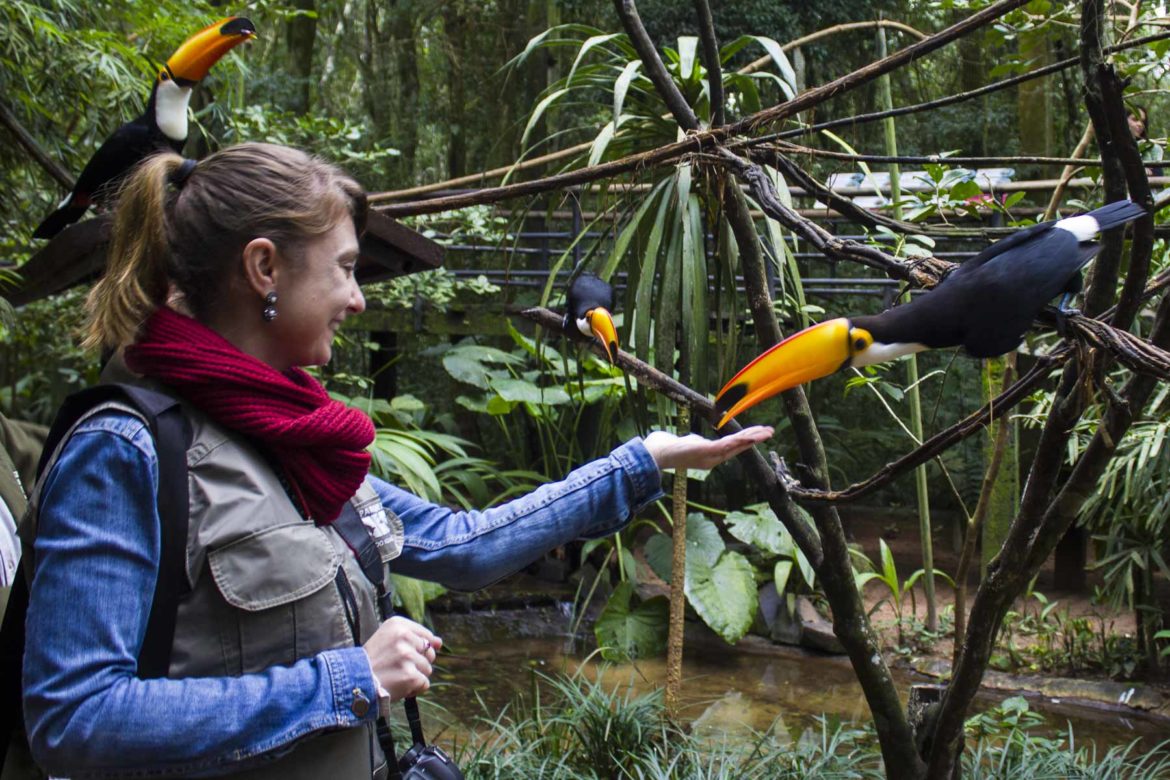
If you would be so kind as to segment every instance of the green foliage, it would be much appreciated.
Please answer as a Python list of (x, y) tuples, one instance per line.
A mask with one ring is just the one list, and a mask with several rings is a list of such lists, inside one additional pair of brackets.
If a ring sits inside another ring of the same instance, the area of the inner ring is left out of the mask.
[[(715, 524), (700, 513), (692, 513), (687, 515), (686, 540), (686, 566), (684, 590), (689, 603), (704, 622), (729, 643), (734, 643), (744, 636), (750, 628), (758, 607), (757, 586), (753, 567), (743, 555), (726, 547)], [(657, 575), (668, 582), (672, 579), (672, 539), (660, 532), (646, 542), (646, 558)]]
[(541, 675), (535, 680), (552, 689), (547, 698), (535, 684), (532, 698), (518, 700), (502, 713), (481, 718), (477, 736), (454, 753), (469, 780), (504, 780), (508, 778), (542, 778), (549, 780), (823, 780), (834, 778), (878, 779), (884, 776), (871, 732), (822, 720), (819, 729), (807, 729), (792, 741), (787, 733), (752, 733), (746, 740), (713, 742), (665, 719), (660, 690), (638, 697), (578, 676), (549, 678)]
[(1044, 725), (1044, 718), (1031, 710), (1025, 697), (1008, 697), (997, 706), (970, 718), (966, 723), (966, 736), (975, 743), (963, 756), (964, 777), (980, 780), (1007, 778), (1022, 780), (1047, 780), (1051, 778), (1081, 778), (1099, 780), (1110, 778), (1139, 780), (1170, 777), (1170, 756), (1167, 752), (1168, 742), (1150, 748), (1135, 740), (1127, 745), (1113, 746), (1100, 757), (1095, 745), (1077, 746), (1072, 731), (1053, 737), (1034, 736), (1030, 731)]
[[(1113, 632), (1113, 622), (1098, 615), (1072, 616), (1067, 608), (1057, 609), (1059, 602), (1049, 600), (1041, 593), (1028, 590), (1021, 611), (1011, 610), (1005, 616), (991, 661), (992, 667), (1009, 671), (1028, 670), (1070, 675), (1094, 672), (1121, 680), (1131, 679), (1142, 659), (1133, 638)], [(1017, 638), (1025, 640), (1024, 644), (1017, 645)]]
[[(546, 475), (561, 475), (574, 466), (608, 451), (612, 445), (614, 428), (620, 424), (616, 416), (627, 389), (619, 371), (589, 351), (581, 351), (579, 360), (525, 336), (508, 323), (515, 349), (509, 352), (468, 341), (444, 349), (441, 354), (442, 363), (449, 376), (474, 390), (456, 397), (456, 402), (463, 408), (486, 416), (495, 422), (513, 454), (521, 454), (532, 437), (536, 439), (538, 449), (529, 462), (535, 462)], [(596, 435), (589, 442), (576, 434), (584, 413), (591, 408), (597, 419)]]
[[(906, 649), (905, 627), (909, 624), (912, 628), (917, 616), (916, 597), (914, 587), (925, 574), (924, 569), (915, 570), (904, 582), (899, 576), (892, 552), (884, 539), (879, 539), (881, 570), (855, 573), (855, 582), (859, 590), (863, 590), (866, 584), (875, 580), (885, 586), (889, 593), (882, 601), (888, 601), (894, 610), (897, 630), (899, 651)], [(945, 580), (954, 587), (953, 579), (936, 568), (935, 575)], [(911, 600), (911, 608), (909, 619), (904, 613), (905, 599), (908, 594)], [(854, 551), (855, 556), (865, 557), (861, 552)], [(916, 636), (923, 638), (923, 634), (916, 632)], [(873, 610), (883, 602), (878, 601)], [(926, 635), (927, 639), (935, 639)]]
[(595, 624), (594, 632), (603, 656), (606, 660), (623, 660), (658, 656), (664, 650), (669, 617), (669, 601), (663, 595), (644, 600), (636, 596), (634, 582), (626, 581), (617, 586)]
[[(735, 358), (735, 333), (717, 333), (714, 353), (707, 325), (711, 311), (708, 277), (715, 277), (717, 315), (736, 312), (734, 276), (739, 250), (722, 214), (720, 178), (707, 176), (688, 161), (662, 173), (655, 173), (647, 194), (632, 193), (602, 207), (620, 215), (612, 243), (602, 240), (608, 251), (590, 245), (587, 257), (598, 256), (599, 275), (607, 280), (623, 265), (627, 276), (623, 340), (639, 358), (670, 374), (677, 369), (683, 381), (702, 392), (710, 385), (709, 363)], [(554, 27), (534, 38), (508, 65), (518, 70), (538, 51), (565, 47), (576, 53), (568, 75), (549, 85), (531, 111), (523, 139), (528, 141), (555, 107), (570, 113), (578, 124), (570, 129), (547, 133), (529, 147), (534, 150), (568, 133), (583, 133), (591, 139), (590, 149), (573, 164), (592, 164), (675, 141), (679, 132), (626, 36), (576, 24)], [(767, 53), (774, 69), (740, 75), (730, 68), (721, 73), (728, 107), (733, 113), (748, 113), (795, 92), (795, 74), (777, 41), (758, 35), (743, 35), (722, 46), (721, 59), (726, 63), (748, 48)], [(682, 36), (677, 48), (663, 47), (662, 54), (667, 71), (702, 123), (710, 120), (708, 74), (697, 58), (697, 38)], [(768, 249), (783, 281), (779, 300), (804, 306), (797, 273), (779, 224), (765, 220)], [(709, 262), (706, 235), (717, 237)], [(770, 171), (786, 197), (787, 191), (776, 171)], [(731, 366), (721, 362), (715, 368), (722, 377)], [(789, 283), (796, 294), (788, 298)]]
[(471, 279), (461, 279), (445, 268), (431, 270), (397, 277), (365, 286), (362, 291), (368, 302), (376, 302), (384, 307), (409, 309), (421, 303), (444, 311), (454, 302), (468, 294), (476, 296), (490, 296), (498, 293), (501, 288), (489, 282), (483, 274)]
[[(94, 3), (71, 0), (13, 0), (0, 5), (0, 95), (27, 132), (69, 171), (76, 175), (99, 145), (117, 126), (141, 113), (159, 66), (185, 38), (226, 13), (207, 2)], [(31, 159), (26, 150), (6, 137), (0, 146), (0, 216), (22, 249), (34, 227), (60, 198), (60, 188)], [(240, 53), (232, 52), (214, 67), (205, 81), (206, 89), (229, 92), (243, 65)]]
[(375, 440), (370, 448), (372, 456), (371, 471), (381, 478), (401, 484), (420, 497), (438, 503), (453, 501), (466, 509), (483, 508), (511, 496), (530, 491), (543, 480), (541, 475), (521, 470), (501, 470), (492, 462), (468, 454), (474, 445), (464, 439), (425, 427), (429, 419), (426, 405), (412, 396), (398, 396), (391, 400), (346, 397), (334, 391), (331, 396), (362, 410), (374, 420), (376, 427)]
[[(572, 677), (535, 675), (532, 695), (519, 698), (501, 712), (481, 716), (471, 740), (458, 746), (453, 755), (470, 780), (509, 780), (513, 778), (541, 778), (548, 780), (876, 780), (886, 777), (872, 730), (821, 718), (818, 725), (791, 733), (779, 727), (733, 739), (713, 739), (665, 719), (660, 691), (636, 697), (618, 685), (611, 690), (578, 674)], [(1045, 724), (1022, 697), (1013, 697), (967, 721), (967, 736), (971, 741), (962, 758), (964, 777), (1030, 780), (1072, 778), (1107, 780), (1154, 780), (1170, 778), (1170, 745), (1145, 746), (1138, 742), (1112, 747), (1100, 755), (1094, 746), (1078, 745), (1071, 732), (1050, 738), (1031, 733)]]
[(435, 583), (394, 574), (391, 575), (395, 604), (403, 608), (411, 618), (417, 622), (423, 622), (425, 618), (425, 606), (427, 602), (442, 595), (447, 592), (445, 588)]
[(80, 349), (79, 336), (84, 319), (83, 310), (84, 291), (76, 290), (28, 305), (0, 320), (0, 340), (5, 346), (2, 379), (0, 385), (0, 406), (8, 416), (47, 424), (51, 422), (65, 397), (97, 382), (100, 369), (98, 355)]

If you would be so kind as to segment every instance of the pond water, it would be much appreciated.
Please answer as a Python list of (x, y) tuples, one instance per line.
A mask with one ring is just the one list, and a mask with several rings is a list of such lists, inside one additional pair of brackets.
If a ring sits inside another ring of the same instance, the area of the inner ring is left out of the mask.
[[(689, 626), (684, 653), (682, 715), (700, 735), (731, 739), (771, 728), (795, 740), (810, 727), (819, 733), (818, 716), (849, 721), (867, 721), (870, 714), (847, 657), (829, 656), (766, 642), (746, 641), (732, 648), (699, 626)], [(576, 673), (584, 663), (591, 680), (600, 676), (605, 689), (643, 693), (665, 686), (665, 659), (658, 658), (623, 664), (603, 663), (580, 640), (575, 648), (566, 644), (570, 618), (566, 606), (435, 615), (435, 628), (447, 644), (434, 677), (437, 686), (430, 696), (456, 723), (453, 730), (467, 732), (480, 716), (496, 717), (519, 693), (529, 696), (540, 674)], [(1170, 720), (1132, 710), (1028, 696), (1031, 708), (1045, 716), (1050, 734), (1072, 725), (1078, 744), (1096, 743), (1099, 749), (1139, 739), (1148, 747), (1170, 737)], [(912, 683), (933, 682), (914, 671), (893, 670), (904, 697)], [(986, 691), (975, 701), (977, 711), (993, 706), (1011, 693)]]

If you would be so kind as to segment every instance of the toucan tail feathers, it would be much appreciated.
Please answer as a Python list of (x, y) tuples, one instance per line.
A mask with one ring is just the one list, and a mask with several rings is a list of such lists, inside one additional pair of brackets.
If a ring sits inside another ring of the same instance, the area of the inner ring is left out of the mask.
[(1092, 211), (1087, 215), (1093, 217), (1097, 222), (1100, 230), (1105, 230), (1131, 221), (1147, 215), (1147, 211), (1143, 207), (1128, 200), (1122, 200), (1111, 203)]
[(43, 220), (33, 234), (33, 238), (49, 239), (53, 238), (67, 226), (79, 220), (86, 212), (88, 205), (82, 206), (67, 204), (56, 210)]

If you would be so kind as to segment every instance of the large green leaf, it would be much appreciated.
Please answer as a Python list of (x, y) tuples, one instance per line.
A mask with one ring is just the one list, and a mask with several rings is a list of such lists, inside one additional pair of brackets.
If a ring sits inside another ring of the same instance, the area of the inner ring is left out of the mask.
[(725, 549), (725, 545), (715, 524), (700, 513), (690, 513), (686, 521), (686, 553), (689, 564), (692, 559), (704, 562), (707, 566), (713, 566)]
[[(633, 331), (635, 348), (638, 358), (644, 362), (649, 361), (652, 314), (652, 296), (657, 270), (659, 265), (660, 249), (665, 228), (666, 216), (672, 197), (672, 189), (668, 186), (661, 191), (659, 206), (641, 262), (640, 274), (636, 296), (635, 319)], [(673, 182), (673, 177), (669, 177), (664, 181)]]
[(592, 144), (587, 165), (593, 166), (600, 162), (613, 138), (616, 131), (615, 121), (611, 120), (601, 130), (595, 138)]
[(727, 642), (734, 643), (744, 636), (750, 628), (758, 607), (757, 587), (752, 566), (745, 557), (733, 551), (725, 551), (714, 566), (709, 565), (699, 556), (688, 556), (685, 590), (689, 602), (703, 620)]
[(746, 512), (734, 511), (728, 514), (725, 519), (729, 532), (738, 540), (772, 554), (787, 557), (791, 555), (794, 546), (791, 536), (769, 507), (759, 512)]
[(689, 81), (692, 77), (696, 60), (696, 56), (698, 41), (697, 36), (679, 36), (678, 41), (679, 69), (679, 74), (682, 81)]
[(569, 88), (563, 88), (554, 91), (546, 96), (538, 103), (528, 121), (521, 139), (521, 147), (526, 146), (528, 137), (547, 108), (557, 100), (569, 92)]
[(522, 402), (537, 405), (553, 405), (566, 404), (570, 402), (569, 394), (561, 387), (541, 387), (522, 379), (511, 378), (492, 380), (491, 387), (505, 400), (511, 402)]
[(425, 606), (426, 602), (446, 593), (446, 589), (439, 584), (407, 577), (400, 575), (392, 574), (391, 577), (396, 601), (401, 605), (413, 620), (420, 622), (425, 619)]
[(669, 615), (669, 602), (665, 597), (659, 596), (643, 601), (638, 598), (632, 583), (624, 582), (617, 586), (594, 626), (595, 635), (603, 657), (608, 660), (622, 660), (651, 657), (660, 654), (665, 647)]
[(622, 115), (622, 108), (631, 83), (638, 73), (642, 65), (641, 60), (632, 60), (625, 65), (614, 84), (613, 111), (613, 121), (615, 126), (619, 125)]
[(790, 63), (780, 44), (773, 39), (763, 36), (751, 36), (753, 40), (760, 44), (767, 52), (780, 72), (782, 88), (789, 100), (796, 95), (796, 77), (795, 72)]
[(592, 48), (603, 45), (625, 33), (610, 33), (608, 34), (595, 35), (589, 38), (582, 44), (565, 81), (566, 84), (571, 84), (574, 75), (578, 67), (583, 59)]
[(657, 533), (648, 539), (644, 548), (644, 554), (648, 563), (657, 576), (668, 583), (671, 582), (673, 551), (673, 541), (671, 536), (661, 533)]

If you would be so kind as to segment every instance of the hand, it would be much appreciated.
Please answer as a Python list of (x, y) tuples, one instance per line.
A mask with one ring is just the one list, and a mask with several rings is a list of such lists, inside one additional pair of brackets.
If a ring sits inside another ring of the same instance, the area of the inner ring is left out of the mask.
[(402, 616), (395, 616), (384, 622), (363, 646), (370, 659), (373, 672), (381, 686), (387, 690), (395, 701), (420, 694), (428, 690), (437, 649), (441, 648), (442, 640), (423, 626)]
[(748, 448), (769, 439), (775, 430), (769, 426), (752, 426), (730, 435), (712, 441), (693, 433), (682, 437), (663, 431), (653, 431), (644, 439), (644, 445), (662, 471), (683, 468), (692, 469), (709, 469), (739, 454)]

